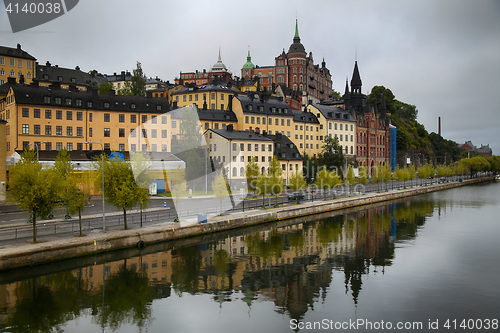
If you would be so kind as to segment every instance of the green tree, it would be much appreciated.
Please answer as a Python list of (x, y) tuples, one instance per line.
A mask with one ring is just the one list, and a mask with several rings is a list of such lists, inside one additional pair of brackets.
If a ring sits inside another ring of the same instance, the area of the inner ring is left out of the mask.
[(416, 172), (415, 167), (412, 163), (408, 168), (408, 180), (410, 180), (410, 186), (412, 186), (412, 180), (416, 178)]
[(256, 190), (256, 183), (260, 173), (258, 165), (255, 157), (252, 157), (250, 162), (247, 164), (245, 172), (247, 183), (248, 189)]
[(303, 157), (303, 176), (306, 181), (308, 184), (312, 183), (314, 178), (316, 174), (320, 169), (320, 167), (318, 159), (314, 156), (311, 158), (305, 153)]
[(278, 205), (278, 201), (277, 196), (283, 192), (284, 185), (283, 184), (283, 180), (282, 176), (283, 172), (280, 162), (275, 155), (271, 161), (270, 160), (269, 166), (269, 170), (268, 168), (270, 178), (271, 186), (271, 194), (275, 196), (276, 200), (275, 206), (276, 205), (277, 206)]
[(405, 180), (404, 169), (400, 168), (397, 166), (394, 172), (394, 178), (399, 181), (403, 181)]
[(332, 89), (332, 95), (333, 99), (340, 100), (342, 100), (343, 97), (342, 94), (334, 89)]
[(103, 83), (99, 85), (98, 92), (101, 94), (109, 94), (110, 91), (113, 90), (113, 86), (112, 82), (108, 82), (110, 81)]
[(59, 179), (56, 173), (51, 169), (43, 169), (41, 164), (37, 159), (35, 151), (25, 150), (21, 155), (21, 159), (9, 169), (9, 179), (7, 183), (8, 188), (7, 197), (7, 201), (17, 204), (19, 208), (28, 212), (32, 218), (33, 228), (33, 242), (36, 242), (37, 237), (36, 230), (36, 221), (37, 217), (46, 217), (58, 206), (57, 199), (61, 188)]
[(289, 186), (294, 192), (303, 190), (306, 186), (306, 182), (303, 176), (303, 173), (297, 170), (292, 173), (292, 174), (289, 181)]
[(77, 184), (75, 176), (72, 175), (66, 178), (65, 185), (65, 189), (69, 198), (67, 209), (69, 214), (78, 213), (79, 225), (79, 235), (83, 237), (82, 230), (82, 222), (81, 215), (83, 210), (87, 205), (88, 200), (90, 193), (88, 189), (80, 189)]
[(346, 177), (346, 185), (348, 188), (347, 192), (350, 193), (349, 189), (349, 185), (350, 186), (354, 185), (356, 181), (354, 173), (354, 171), (351, 165), (349, 165), (349, 166)]
[(74, 199), (76, 183), (73, 181), (68, 183), (68, 177), (73, 176), (74, 169), (73, 165), (69, 156), (67, 150), (64, 149), (59, 151), (54, 163), (54, 170), (60, 179), (62, 187), (62, 190), (59, 194), (59, 198), (65, 208), (66, 212), (66, 218), (70, 218), (69, 214), (71, 214), (69, 211), (69, 207), (72, 200)]
[(146, 77), (144, 73), (143, 72), (141, 63), (138, 60), (136, 64), (136, 69), (133, 70), (133, 74), (131, 78), (131, 95), (138, 96), (144, 96), (146, 91), (145, 87), (146, 81)]
[(395, 108), (394, 114), (404, 119), (411, 121), (416, 121), (418, 115), (418, 111), (415, 105), (408, 104), (397, 100), (396, 99), (394, 104)]
[(325, 196), (326, 198), (326, 191), (328, 191), (332, 189), (337, 185), (341, 183), (341, 182), (335, 170), (329, 171), (325, 168), (322, 168), (316, 175), (315, 185), (319, 188), (322, 189)]
[(221, 215), (222, 213), (222, 200), (223, 200), (228, 197), (228, 194), (227, 181), (222, 171), (219, 171), (219, 173), (212, 183), (212, 189), (214, 193), (216, 199), (220, 200)]
[[(104, 191), (107, 202), (123, 211), (124, 223), (124, 228), (128, 229), (126, 211), (134, 207), (139, 204), (142, 208), (147, 203), (148, 197), (148, 191), (145, 189), (137, 185), (132, 168), (129, 162), (122, 160), (104, 158)], [(98, 168), (100, 175), (102, 168), (100, 159), (96, 159), (95, 164)], [(102, 185), (101, 177), (96, 177), (96, 182), (99, 189)]]
[(345, 165), (345, 158), (343, 153), (343, 149), (339, 142), (338, 138), (332, 138), (328, 136), (325, 136), (324, 145), (323, 143), (322, 149), (323, 149), (320, 155), (321, 160), (323, 165), (330, 169), (334, 167), (340, 169)]
[(263, 173), (258, 176), (256, 183), (255, 182), (256, 186), (257, 193), (262, 195), (263, 203), (263, 207), (265, 207), (265, 203), (264, 198), (266, 194), (271, 193), (271, 189), (273, 184), (270, 175), (267, 173)]
[(395, 97), (391, 90), (382, 86), (374, 86), (371, 91), (368, 97), (369, 103), (372, 107), (376, 105), (378, 110), (381, 110), (382, 104), (382, 95), (385, 101), (387, 112), (392, 113), (395, 111)]
[(358, 182), (364, 185), (368, 184), (369, 182), (368, 175), (368, 171), (366, 165), (367, 164), (363, 162), (363, 163), (359, 169), (359, 175)]

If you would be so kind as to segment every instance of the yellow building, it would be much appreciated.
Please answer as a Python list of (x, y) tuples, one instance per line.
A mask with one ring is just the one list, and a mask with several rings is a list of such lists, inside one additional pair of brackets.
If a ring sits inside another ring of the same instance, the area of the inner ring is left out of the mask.
[(92, 150), (101, 149), (101, 145), (91, 144), (86, 145), (85, 142), (100, 142), (105, 149), (117, 151), (170, 151), (171, 130), (175, 123), (170, 118), (168, 101), (163, 98), (115, 95), (112, 91), (109, 95), (98, 94), (97, 90), (83, 91), (76, 89), (61, 89), (56, 86), (51, 88), (42, 87), (35, 82), (29, 85), (19, 84), (11, 85), (6, 97), (0, 101), (0, 119), (6, 120), (6, 156), (11, 156), (14, 152), (34, 144), (44, 150)]
[(210, 148), (210, 154), (213, 160), (222, 164), (225, 169), (227, 177), (232, 188), (235, 186), (242, 188), (246, 183), (246, 175), (245, 170), (248, 163), (255, 157), (260, 171), (265, 172), (268, 168), (274, 154), (274, 144), (272, 140), (266, 136), (251, 130), (247, 131), (242, 131), (234, 130), (231, 125), (226, 129), (210, 129), (204, 132), (205, 139)]
[(3, 46), (0, 46), (0, 85), (7, 83), (7, 77), (16, 77), (18, 82), (21, 82), (21, 77), (23, 77), (26, 83), (30, 83), (36, 75), (36, 59), (25, 51), (21, 50), (21, 45), (17, 43), (17, 48), (11, 48)]
[(341, 146), (342, 146), (344, 155), (348, 158), (354, 158), (356, 154), (356, 121), (352, 115), (348, 111), (336, 106), (317, 104), (309, 104), (306, 109), (309, 113), (314, 114), (319, 121), (320, 125), (320, 132), (322, 136), (327, 136), (338, 139)]
[(189, 85), (171, 94), (172, 102), (175, 102), (177, 106), (182, 107), (195, 104), (198, 108), (224, 110), (228, 110), (229, 96), (239, 93), (239, 90), (229, 87), (222, 83), (212, 81), (200, 86)]
[(88, 73), (81, 71), (79, 66), (77, 66), (73, 69), (65, 68), (54, 65), (52, 65), (48, 60), (45, 65), (36, 64), (36, 78), (41, 86), (51, 86), (57, 85), (64, 89), (72, 89), (87, 90), (89, 85), (96, 89), (102, 84), (109, 81), (95, 70), (91, 71)]

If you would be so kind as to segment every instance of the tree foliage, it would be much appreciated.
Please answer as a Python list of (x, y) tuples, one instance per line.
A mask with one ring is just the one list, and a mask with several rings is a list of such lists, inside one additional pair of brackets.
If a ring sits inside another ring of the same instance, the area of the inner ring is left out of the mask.
[(223, 200), (228, 197), (228, 185), (227, 180), (224, 175), (224, 171), (223, 173), (222, 169), (212, 183), (212, 189), (214, 193), (215, 197), (215, 199), (219, 199), (220, 201), (221, 215), (222, 213), (222, 200)]
[(303, 176), (303, 173), (297, 170), (292, 173), (292, 174), (289, 180), (289, 187), (294, 191), (299, 191), (305, 188), (306, 186), (306, 182)]
[[(147, 205), (148, 197), (148, 191), (145, 189), (137, 185), (131, 165), (127, 161), (115, 159), (109, 159), (105, 156), (104, 161), (104, 191), (107, 202), (123, 211), (124, 221), (124, 228), (127, 229), (127, 218), (126, 211), (131, 209), (139, 204), (143, 209)], [(102, 160), (98, 159), (94, 162), (97, 166), (100, 174), (102, 170), (101, 161)], [(96, 177), (96, 182), (98, 187), (101, 188), (102, 184), (101, 177)]]
[(320, 155), (321, 164), (325, 166), (330, 169), (333, 168), (337, 168), (339, 169), (343, 167), (345, 163), (345, 158), (343, 153), (343, 149), (339, 142), (338, 138), (332, 138), (328, 136), (325, 136), (324, 143), (322, 147), (322, 151)]
[(10, 173), (9, 181), (7, 183), (8, 188), (7, 199), (9, 202), (16, 203), (20, 209), (27, 211), (31, 215), (33, 226), (33, 242), (36, 242), (36, 223), (37, 217), (43, 218), (50, 214), (58, 205), (57, 199), (61, 190), (61, 183), (57, 174), (51, 169), (43, 169), (41, 164), (37, 159), (35, 151), (25, 150), (21, 155), (21, 159), (9, 169)]
[(254, 190), (256, 189), (256, 183), (260, 173), (258, 165), (255, 157), (252, 157), (250, 162), (247, 164), (245, 172), (247, 183), (248, 188)]
[(103, 83), (99, 85), (98, 92), (101, 94), (109, 94), (110, 91), (113, 90), (113, 86), (112, 82), (108, 82), (110, 81)]
[(145, 87), (146, 81), (146, 76), (143, 72), (141, 63), (138, 60), (136, 64), (136, 69), (133, 70), (133, 74), (131, 78), (131, 95), (138, 96), (144, 96), (146, 91)]

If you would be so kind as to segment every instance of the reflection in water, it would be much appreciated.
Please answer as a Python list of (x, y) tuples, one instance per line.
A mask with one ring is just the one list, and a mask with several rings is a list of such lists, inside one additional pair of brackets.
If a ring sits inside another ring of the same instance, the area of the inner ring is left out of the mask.
[(306, 313), (313, 310), (316, 303), (324, 303), (332, 283), (332, 271), (343, 272), (345, 293), (351, 297), (353, 304), (357, 305), (363, 286), (364, 277), (372, 271), (384, 272), (386, 267), (392, 265), (397, 247), (415, 239), (432, 213), (445, 211), (451, 203), (422, 196), (417, 199), (402, 200), (386, 205), (375, 205), (367, 209), (350, 210), (328, 218), (310, 222), (295, 222), (280, 228), (273, 225), (261, 226), (259, 231), (239, 230), (238, 234), (196, 245), (178, 248), (55, 274), (25, 280), (0, 286), (1, 304), (1, 329), (16, 332), (46, 332), (59, 330), (69, 321), (83, 317), (90, 317), (93, 323), (101, 327), (116, 330), (125, 325), (133, 325), (142, 330), (150, 326), (154, 320), (152, 305), (155, 300), (171, 297), (171, 290), (178, 298), (185, 293), (193, 295), (207, 294), (220, 304), (233, 300), (236, 293), (250, 308), (255, 301), (272, 301), (276, 312), (287, 315), (291, 319), (303, 320)]

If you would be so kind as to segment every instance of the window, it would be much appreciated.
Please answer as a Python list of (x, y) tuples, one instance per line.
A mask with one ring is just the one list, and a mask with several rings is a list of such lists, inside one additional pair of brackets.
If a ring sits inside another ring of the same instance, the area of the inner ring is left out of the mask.
[(91, 113), (89, 113), (89, 122), (92, 122), (93, 118), (93, 114)]
[(22, 127), (22, 134), (29, 134), (29, 124), (23, 124)]
[(249, 121), (249, 116), (245, 116), (245, 123), (247, 123), (248, 125)]
[(166, 144), (162, 144), (162, 152), (167, 152), (168, 148), (167, 150), (167, 145)]
[(136, 130), (135, 129), (131, 129), (130, 136), (130, 137), (135, 138), (136, 136)]
[(76, 99), (75, 101), (75, 105), (81, 107), (82, 105), (82, 100), (80, 99)]
[(87, 106), (88, 108), (92, 108), (93, 106), (93, 104), (90, 100), (88, 103), (87, 101)]
[(22, 108), (22, 117), (29, 117), (29, 108)]
[(123, 128), (119, 128), (119, 137), (125, 137), (125, 129)]
[(104, 102), (103, 106), (105, 107), (103, 108), (109, 108), (110, 107), (110, 103), (108, 102)]
[(83, 136), (83, 127), (77, 127), (77, 136), (79, 136), (79, 137)]
[(63, 131), (63, 127), (61, 126), (56, 126), (56, 135), (57, 135), (61, 136)]
[(162, 124), (167, 124), (167, 116), (162, 116)]
[(63, 119), (62, 116), (62, 111), (60, 110), (56, 110), (56, 119), (62, 120)]
[(124, 123), (125, 121), (125, 115), (123, 114), (119, 114), (119, 121), (120, 123)]
[(176, 128), (177, 126), (177, 125), (176, 121), (172, 121), (172, 128)]
[(136, 151), (136, 144), (131, 144), (130, 146), (130, 150), (134, 152)]
[(56, 150), (58, 151), (63, 149), (63, 145), (62, 142), (56, 142)]
[(15, 66), (15, 60), (14, 59), (10, 59), (10, 66), (13, 67)]
[(141, 118), (142, 123), (146, 123), (147, 121), (147, 115), (142, 115)]
[(151, 137), (153, 138), (157, 138), (157, 129), (152, 129), (151, 132)]
[(147, 151), (147, 144), (142, 144), (141, 150), (144, 152)]
[(154, 115), (151, 119), (151, 123), (153, 124), (157, 124), (157, 117), (155, 116)]
[(51, 151), (52, 149), (52, 143), (50, 142), (46, 142), (45, 145), (45, 150), (47, 151)]
[(110, 137), (110, 128), (104, 128), (104, 137)]
[(78, 151), (82, 151), (83, 149), (83, 143), (77, 143), (77, 149)]
[(71, 120), (73, 119), (72, 116), (72, 111), (68, 111), (67, 110), (66, 115), (67, 120)]
[(142, 132), (142, 137), (145, 138), (147, 138), (147, 129), (142, 129), (141, 134)]
[(54, 98), (55, 104), (60, 105), (61, 105), (62, 101), (63, 100), (59, 97), (56, 97)]
[(89, 128), (89, 137), (92, 137), (93, 135), (93, 128)]
[(110, 122), (110, 115), (109, 113), (105, 113), (104, 116), (104, 122)]
[(50, 135), (52, 134), (52, 130), (51, 125), (45, 125), (45, 135)]
[(157, 152), (157, 144), (152, 144), (151, 147), (151, 151), (153, 152)]
[(132, 123), (136, 123), (136, 118), (137, 116), (133, 114), (130, 116), (130, 122)]
[(67, 126), (67, 136), (72, 136), (73, 134), (73, 127), (71, 126)]
[(255, 144), (255, 151), (259, 151), (259, 145), (257, 144)]
[(52, 118), (52, 114), (51, 110), (45, 110), (45, 119), (50, 119)]
[(131, 109), (136, 109), (136, 105), (137, 104), (133, 103), (130, 105)]
[(265, 162), (265, 156), (262, 156), (261, 159), (262, 162)]
[(80, 110), (78, 113), (77, 111), (77, 121), (82, 121), (83, 119), (83, 114)]
[(247, 151), (251, 151), (251, 144), (248, 144), (247, 149)]
[(66, 105), (68, 105), (68, 106), (72, 104), (72, 100), (70, 98), (66, 98), (65, 101)]
[(41, 125), (34, 125), (34, 134), (41, 134), (40, 131), (41, 131), (40, 126)]
[(162, 135), (161, 133), (162, 137), (163, 138), (167, 138), (167, 130), (162, 130)]
[(240, 151), (244, 151), (244, 144), (242, 143), (240, 143)]

